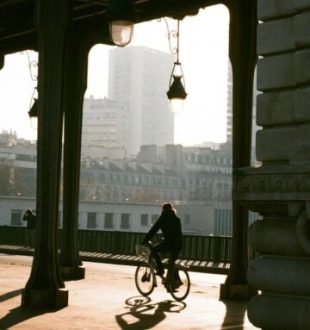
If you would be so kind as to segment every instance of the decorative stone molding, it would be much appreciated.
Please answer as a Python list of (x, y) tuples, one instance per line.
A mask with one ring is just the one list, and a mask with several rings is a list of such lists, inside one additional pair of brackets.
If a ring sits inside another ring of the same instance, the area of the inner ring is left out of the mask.
[(269, 201), (273, 203), (276, 202), (303, 201), (310, 200), (310, 185), (309, 166), (296, 166), (286, 165), (276, 166), (256, 168), (239, 169), (236, 174), (236, 181), (235, 188), (233, 192), (233, 199), (242, 202), (255, 201), (260, 202)]

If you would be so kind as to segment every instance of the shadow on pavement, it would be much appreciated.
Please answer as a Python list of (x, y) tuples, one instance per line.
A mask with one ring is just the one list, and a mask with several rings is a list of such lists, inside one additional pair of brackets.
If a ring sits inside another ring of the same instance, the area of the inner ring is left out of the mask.
[(186, 304), (184, 302), (180, 302), (167, 300), (153, 304), (151, 303), (151, 299), (148, 297), (139, 296), (127, 299), (125, 302), (128, 307), (129, 311), (115, 316), (115, 318), (118, 324), (123, 330), (132, 329), (148, 329), (152, 328), (156, 325), (163, 321), (166, 317), (166, 313), (177, 313), (181, 311), (186, 308)]
[(0, 302), (3, 302), (10, 299), (15, 297), (21, 294), (21, 293), (23, 289), (18, 289), (13, 291), (12, 291), (4, 294), (0, 296)]
[[(4, 316), (4, 317), (0, 319), (0, 329), (9, 329), (15, 325), (22, 323), (24, 321), (43, 314), (48, 313), (54, 312), (57, 310), (53, 309), (32, 309), (19, 306), (9, 311), (9, 313)], [(3, 302), (19, 295), (22, 293), (23, 289), (19, 289), (3, 294), (0, 298), (0, 302)]]
[(226, 312), (225, 317), (221, 326), (221, 330), (229, 329), (233, 326), (234, 328), (238, 326), (238, 330), (240, 330), (244, 329), (243, 324), (244, 324), (246, 309), (247, 303), (243, 301), (223, 301), (226, 307)]

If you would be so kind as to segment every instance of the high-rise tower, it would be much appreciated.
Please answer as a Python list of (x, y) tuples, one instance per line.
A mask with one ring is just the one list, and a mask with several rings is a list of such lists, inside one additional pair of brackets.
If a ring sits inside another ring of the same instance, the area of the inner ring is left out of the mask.
[(108, 97), (113, 100), (127, 104), (129, 111), (129, 118), (128, 154), (137, 155), (141, 145), (151, 144), (160, 145), (170, 144), (174, 142), (174, 116), (169, 110), (168, 101), (166, 93), (168, 89), (170, 75), (173, 64), (173, 55), (145, 47), (137, 46), (121, 48), (112, 49), (109, 54), (109, 78)]

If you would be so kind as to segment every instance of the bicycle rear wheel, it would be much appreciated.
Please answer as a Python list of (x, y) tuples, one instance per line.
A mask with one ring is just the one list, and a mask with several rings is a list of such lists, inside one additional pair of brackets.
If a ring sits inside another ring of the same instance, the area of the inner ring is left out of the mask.
[(138, 266), (137, 267), (135, 273), (135, 282), (137, 289), (141, 295), (146, 296), (150, 295), (153, 291), (155, 287), (155, 276), (154, 272), (148, 264), (142, 264)]
[(174, 285), (168, 285), (168, 290), (171, 295), (175, 300), (180, 301), (184, 300), (188, 295), (190, 290), (190, 278), (188, 272), (184, 269), (178, 269), (178, 277), (180, 278), (176, 279), (176, 280)]

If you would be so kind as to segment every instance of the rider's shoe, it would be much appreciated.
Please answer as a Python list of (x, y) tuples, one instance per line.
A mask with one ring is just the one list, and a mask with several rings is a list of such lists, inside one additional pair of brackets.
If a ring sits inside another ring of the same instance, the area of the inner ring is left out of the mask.
[(170, 285), (165, 285), (167, 292), (174, 292), (172, 293), (178, 292), (178, 291), (177, 287)]
[(150, 274), (145, 273), (142, 277), (141, 280), (143, 282), (149, 282), (150, 280)]
[(157, 275), (162, 277), (164, 274), (164, 270), (157, 270), (155, 273), (155, 275)]
[(181, 280), (176, 280), (174, 286), (176, 289), (180, 287), (183, 283)]

